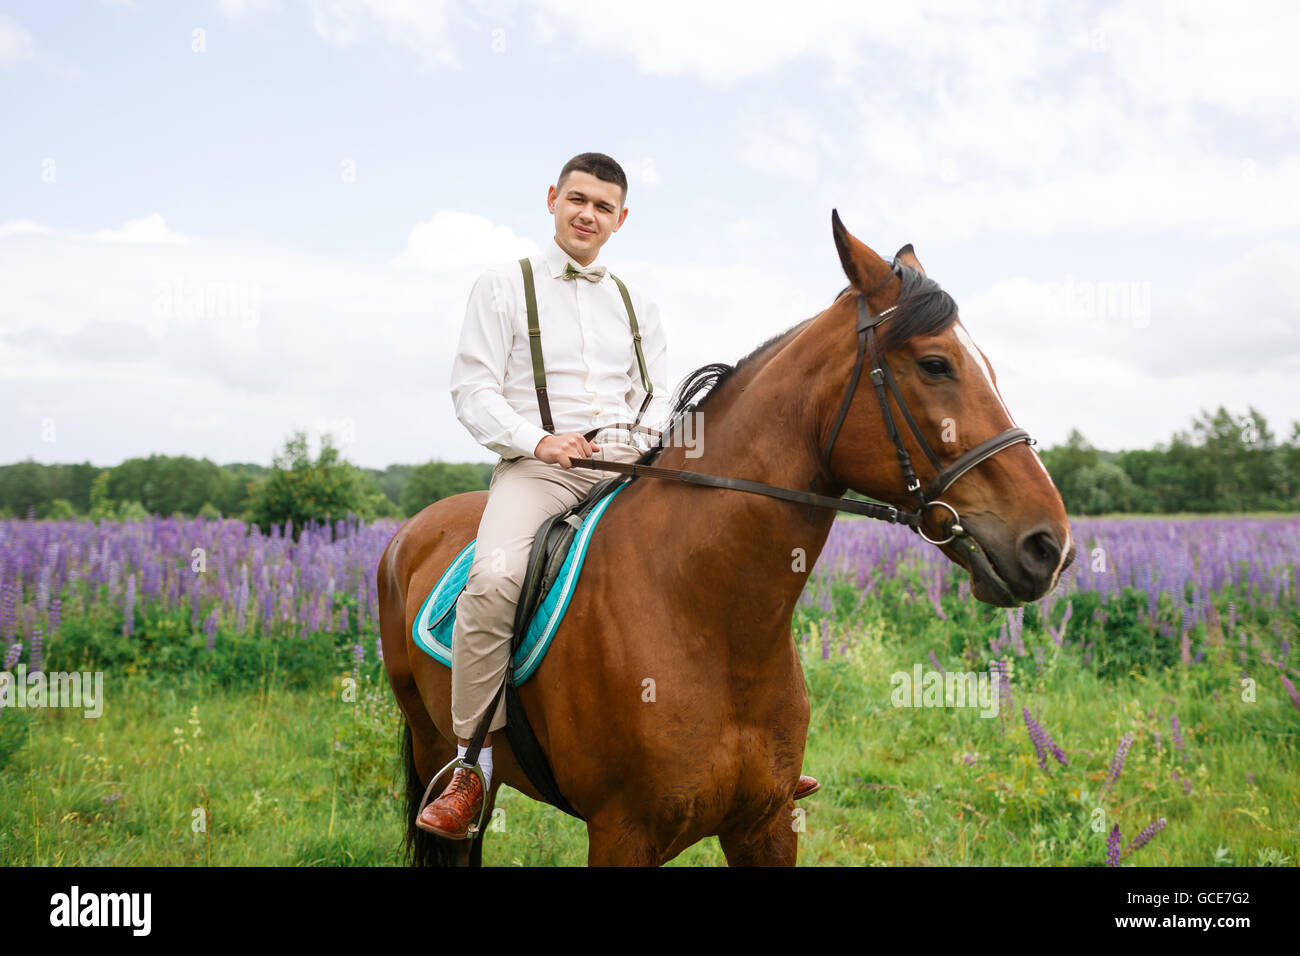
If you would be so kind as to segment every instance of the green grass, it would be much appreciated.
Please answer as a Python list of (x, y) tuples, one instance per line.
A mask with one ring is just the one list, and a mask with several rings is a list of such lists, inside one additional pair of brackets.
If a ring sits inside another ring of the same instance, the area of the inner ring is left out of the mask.
[[(889, 674), (909, 670), (936, 645), (948, 670), (967, 667), (937, 644), (932, 626), (907, 632), (869, 609), (833, 624), (832, 659), (821, 659), (819, 638), (800, 644), (813, 710), (805, 768), (822, 780), (823, 792), (802, 801), (801, 865), (1100, 865), (1108, 828), (1120, 823), (1125, 846), (1145, 826), (1163, 815), (1167, 828), (1125, 861), (1142, 865), (1293, 864), (1300, 855), (1300, 716), (1271, 674), (1260, 674), (1255, 702), (1243, 702), (1239, 668), (1228, 661), (1104, 678), (1026, 626), (1025, 641), (1046, 651), (1040, 674), (1032, 656), (1016, 659), (1014, 712), (984, 719), (973, 709), (894, 708)], [(370, 663), (351, 695), (342, 673), (307, 686), (269, 670), (250, 684), (106, 674), (104, 715), (97, 720), (55, 710), (0, 711), (0, 865), (384, 865), (401, 863), (397, 710), (379, 669)], [(582, 865), (587, 851), (582, 823), (505, 788), (483, 854), (488, 865)], [(1039, 768), (1019, 709), (1025, 705), (1069, 755), (1069, 767)], [(673, 865), (721, 865), (724, 861), (715, 838), (678, 856)], [(1117, 785), (1101, 792), (1117, 742), (1132, 730), (1133, 746)], [(1177, 713), (1186, 737), (1186, 755), (1174, 751), (1168, 719)], [(1188, 795), (1174, 771), (1193, 784)]]

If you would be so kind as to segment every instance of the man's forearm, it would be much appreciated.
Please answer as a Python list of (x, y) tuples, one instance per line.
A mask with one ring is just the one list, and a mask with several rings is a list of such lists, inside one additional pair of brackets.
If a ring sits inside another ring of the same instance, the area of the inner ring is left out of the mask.
[(500, 394), (484, 388), (464, 396), (452, 395), (456, 403), (456, 414), (459, 421), (479, 443), (503, 457), (536, 457), (536, 445), (550, 433), (516, 413)]

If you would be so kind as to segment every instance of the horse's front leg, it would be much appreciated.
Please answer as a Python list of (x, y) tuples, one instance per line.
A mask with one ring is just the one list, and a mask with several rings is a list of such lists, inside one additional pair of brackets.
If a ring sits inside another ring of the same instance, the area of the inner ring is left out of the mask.
[(796, 811), (792, 800), (788, 795), (786, 801), (765, 817), (736, 824), (719, 832), (718, 839), (729, 866), (795, 866), (797, 858), (798, 837), (803, 815)]
[(660, 851), (653, 844), (649, 828), (632, 820), (625, 813), (605, 813), (588, 821), (588, 866), (657, 866), (663, 862)]

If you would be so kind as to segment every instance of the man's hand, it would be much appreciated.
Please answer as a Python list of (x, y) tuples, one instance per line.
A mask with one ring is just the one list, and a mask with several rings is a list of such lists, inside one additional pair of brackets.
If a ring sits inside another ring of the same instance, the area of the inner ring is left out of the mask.
[(534, 452), (535, 457), (546, 463), (557, 463), (567, 469), (572, 467), (572, 458), (592, 458), (592, 453), (600, 450), (600, 446), (588, 441), (581, 433), (562, 433), (564, 434), (548, 435), (539, 442)]

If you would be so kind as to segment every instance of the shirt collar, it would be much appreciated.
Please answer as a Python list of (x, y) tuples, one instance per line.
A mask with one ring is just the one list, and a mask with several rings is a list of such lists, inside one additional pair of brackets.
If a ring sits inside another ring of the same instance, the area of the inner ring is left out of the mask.
[(571, 263), (575, 269), (589, 268), (603, 264), (599, 256), (585, 267), (571, 258), (553, 237), (544, 254), (544, 258), (549, 267), (550, 273), (553, 278), (560, 278), (564, 273), (566, 266)]

